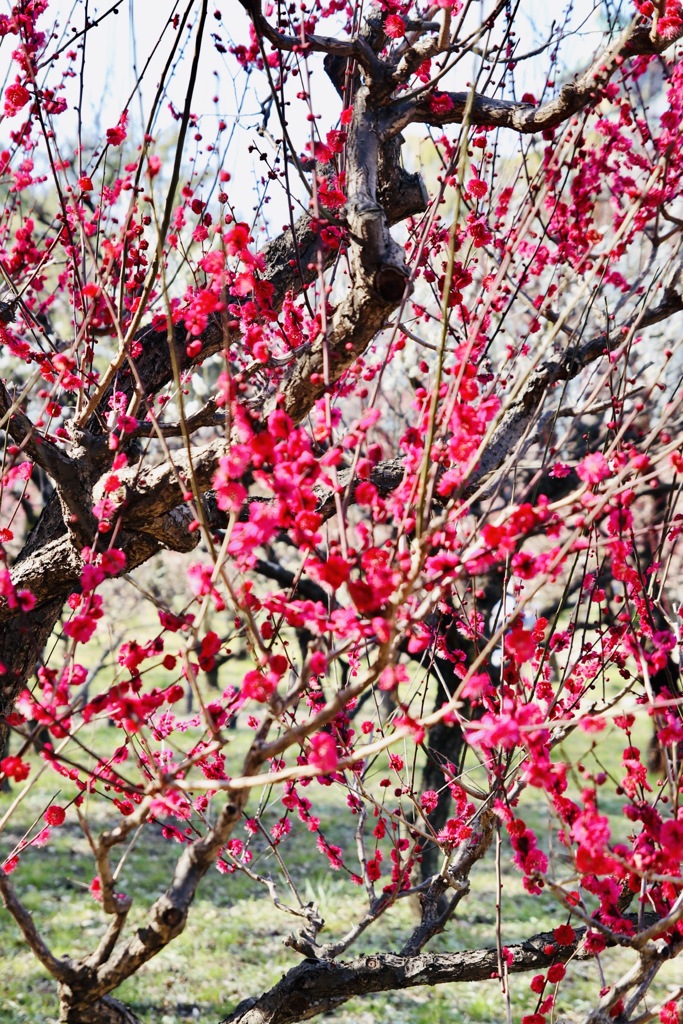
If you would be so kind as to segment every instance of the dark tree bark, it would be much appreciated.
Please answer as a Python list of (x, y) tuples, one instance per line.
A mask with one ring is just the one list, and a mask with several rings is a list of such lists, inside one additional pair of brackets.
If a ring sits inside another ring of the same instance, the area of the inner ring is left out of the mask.
[[(441, 721), (430, 730), (427, 747), (427, 758), (422, 777), (422, 790), (432, 790), (438, 793), (438, 805), (427, 817), (430, 825), (436, 834), (446, 825), (452, 803), (451, 793), (446, 783), (443, 769), (447, 762), (453, 765), (459, 773), (462, 769), (466, 747), (462, 731), (458, 724)], [(502, 599), (502, 577), (497, 573), (488, 575), (482, 582), (482, 592), (476, 604), (477, 611), (483, 616), (488, 634), (492, 613)], [(453, 663), (445, 659), (439, 659), (434, 674), (438, 685), (435, 707), (436, 711), (450, 699), (460, 682)], [(479, 654), (478, 645), (464, 638), (452, 621), (445, 632), (446, 642), (450, 649), (464, 651), (467, 664), (472, 664)], [(426, 880), (439, 872), (440, 847), (435, 843), (427, 843), (422, 854), (422, 879)]]
[(60, 1024), (143, 1024), (131, 1009), (111, 996), (107, 996), (91, 1003), (84, 996), (74, 1004), (70, 1003), (74, 996), (74, 992), (70, 989), (60, 991)]
[[(498, 975), (498, 950), (494, 947), (463, 952), (442, 954), (426, 953), (410, 957), (380, 954), (359, 957), (347, 962), (307, 959), (291, 970), (271, 989), (259, 998), (246, 1000), (237, 1006), (220, 1024), (294, 1024), (331, 1011), (352, 998), (383, 991), (395, 991), (425, 985), (461, 983), (487, 980)], [(566, 963), (570, 958), (580, 960), (592, 958), (581, 946), (587, 929), (579, 928), (571, 945), (558, 947), (551, 932), (540, 933), (519, 944), (506, 944), (512, 958), (508, 969), (510, 974), (544, 970), (555, 963)]]

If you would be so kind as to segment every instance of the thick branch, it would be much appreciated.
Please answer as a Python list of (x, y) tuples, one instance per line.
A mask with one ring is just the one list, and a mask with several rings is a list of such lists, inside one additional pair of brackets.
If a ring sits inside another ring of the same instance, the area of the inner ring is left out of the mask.
[(160, 436), (167, 438), (186, 436), (201, 428), (222, 426), (226, 422), (223, 414), (218, 412), (215, 400), (209, 399), (202, 408), (189, 416), (183, 421), (153, 424), (150, 420), (138, 421), (135, 427), (128, 431), (126, 436), (132, 438), (152, 438)]
[[(473, 487), (484, 477), (500, 467), (523, 437), (533, 441), (529, 433), (539, 408), (556, 382), (574, 379), (585, 367), (608, 353), (609, 337), (608, 333), (601, 333), (580, 346), (570, 349), (553, 359), (539, 365), (532, 374), (528, 383), (520, 395), (506, 410), (492, 438), (468, 482), (469, 488)], [(661, 302), (653, 308), (642, 312), (625, 325), (626, 330), (632, 331), (647, 328), (683, 311), (683, 292), (671, 286), (665, 289)]]
[(74, 1015), (65, 1019), (81, 1022), (87, 1020), (87, 1007), (98, 1003), (183, 931), (199, 884), (240, 819), (246, 796), (242, 794), (226, 804), (215, 825), (206, 836), (188, 845), (178, 860), (172, 882), (166, 891), (150, 908), (145, 926), (139, 928), (126, 944), (117, 951), (112, 949), (110, 958), (96, 968), (91, 959), (81, 962), (77, 978), (69, 977), (68, 990), (65, 986), (61, 993), (63, 1002), (74, 1009)]
[[(427, 953), (416, 956), (403, 956), (380, 954), (358, 957), (347, 963), (309, 958), (289, 971), (278, 984), (258, 999), (246, 999), (220, 1024), (287, 1024), (308, 1019), (331, 1010), (354, 997), (381, 991), (390, 991), (426, 985), (482, 981), (498, 976), (498, 951), (495, 947), (448, 954)], [(593, 954), (587, 951), (583, 944), (587, 928), (577, 928), (572, 943), (558, 947), (553, 932), (540, 933), (520, 943), (507, 946), (512, 958), (507, 969), (510, 974), (546, 969), (553, 964), (576, 960), (592, 959)], [(657, 922), (656, 915), (647, 913), (644, 920), (647, 925)], [(630, 920), (638, 924), (638, 917), (633, 915)]]
[[(358, 957), (349, 962), (307, 959), (287, 973), (278, 984), (258, 999), (242, 1002), (221, 1024), (287, 1024), (308, 1019), (331, 1010), (353, 997), (383, 991), (392, 991), (425, 985), (488, 980), (498, 974), (498, 952), (495, 947), (470, 951), (444, 954), (429, 953), (411, 957), (382, 954)], [(570, 959), (589, 959), (591, 955), (580, 948), (586, 929), (577, 929), (574, 943), (558, 948), (552, 932), (541, 933), (520, 944), (508, 946), (512, 957), (508, 972), (517, 973), (544, 969), (555, 963), (563, 963)], [(552, 946), (552, 953), (545, 951)]]
[[(13, 567), (12, 580), (17, 590), (26, 588), (36, 597), (37, 607), (29, 613), (19, 613), (5, 602), (0, 605), (0, 623), (12, 621), (12, 627), (0, 633), (0, 660), (12, 669), (3, 677), (3, 691), (7, 690), (8, 696), (4, 711), (9, 711), (13, 698), (9, 698), (10, 691), (28, 677), (34, 669), (68, 595), (78, 589), (83, 563), (69, 536), (65, 534), (42, 547)], [(118, 541), (127, 555), (126, 572), (146, 561), (159, 550), (161, 543), (154, 538), (155, 522), (150, 522), (148, 535), (143, 533), (119, 536)], [(197, 535), (187, 535), (190, 516), (183, 510), (186, 520), (183, 538), (194, 536), (196, 545)], [(191, 550), (188, 546), (179, 550)]]
[(59, 985), (61, 1021), (65, 1024), (112, 1024), (143, 1024), (130, 1008), (111, 996), (107, 996), (95, 1002), (79, 1003), (73, 1004), (72, 999), (72, 988), (67, 985)]
[(71, 458), (54, 443), (41, 435), (31, 421), (12, 400), (4, 385), (0, 381), (0, 419), (5, 420), (7, 432), (28, 457), (50, 476), (56, 487), (64, 515), (74, 532), (84, 543), (95, 527), (88, 501), (88, 481), (83, 479), (82, 466), (76, 458)]
[(252, 21), (259, 36), (266, 39), (276, 50), (302, 52), (311, 51), (320, 52), (357, 61), (375, 83), (389, 77), (391, 68), (378, 59), (372, 48), (361, 34), (354, 39), (345, 40), (308, 33), (303, 43), (300, 37), (287, 35), (274, 29), (263, 15), (260, 0), (238, 0)]
[(55, 444), (40, 435), (31, 421), (12, 400), (4, 384), (0, 380), (0, 419), (7, 417), (6, 429), (10, 436), (29, 458), (46, 471), (57, 484), (74, 479), (76, 474), (72, 460)]
[[(264, 278), (273, 288), (271, 303), (274, 310), (278, 311), (288, 293), (298, 294), (316, 278), (320, 245), (319, 221), (304, 213), (296, 222), (293, 230), (287, 228), (261, 250), (266, 266)], [(378, 194), (384, 208), (387, 224), (391, 226), (424, 211), (429, 200), (420, 176), (403, 170), (399, 161), (400, 140), (390, 140), (378, 155)], [(155, 395), (173, 380), (173, 371), (169, 350), (167, 330), (148, 327), (138, 333), (137, 338), (142, 344), (142, 354), (135, 361), (136, 372), (148, 397)], [(222, 317), (213, 317), (201, 337), (202, 351), (197, 357), (189, 358), (186, 349), (188, 339), (183, 324), (174, 325), (173, 344), (177, 365), (181, 372), (219, 352), (238, 337), (237, 332), (229, 330)], [(131, 394), (135, 391), (135, 382), (129, 370), (125, 370), (116, 387)], [(336, 249), (327, 247), (320, 250), (323, 268), (327, 269), (339, 255)], [(371, 335), (357, 341), (356, 354), (369, 344)], [(228, 295), (226, 300), (228, 304), (241, 302), (241, 298)], [(310, 405), (301, 413), (300, 419), (308, 413)], [(338, 318), (341, 327), (341, 312)]]
[[(357, 92), (347, 146), (348, 219), (351, 238), (350, 253), (352, 285), (348, 294), (332, 314), (328, 330), (298, 361), (292, 373), (281, 387), (277, 401), (295, 422), (300, 422), (316, 401), (351, 365), (383, 327), (389, 315), (403, 298), (408, 279), (403, 250), (391, 237), (387, 214), (379, 199), (380, 171), (387, 168), (379, 141), (379, 113), (374, 107), (370, 90), (364, 85)], [(427, 197), (423, 192), (423, 208)]]
[[(601, 91), (625, 59), (635, 56), (661, 54), (681, 38), (683, 30), (674, 37), (652, 37), (649, 28), (632, 24), (612, 46), (602, 53), (576, 81), (564, 85), (557, 96), (542, 105), (497, 99), (475, 94), (468, 116), (468, 123), (474, 126), (506, 127), (523, 134), (535, 133), (556, 127), (600, 97)], [(422, 90), (419, 94), (396, 103), (387, 108), (384, 130), (385, 138), (397, 133), (411, 123), (421, 123), (436, 126), (462, 122), (470, 99), (470, 92), (445, 92), (450, 102), (449, 110), (431, 110), (433, 90)]]
[(133, 466), (117, 473), (122, 488), (114, 494), (114, 499), (123, 501), (124, 522), (129, 530), (146, 532), (147, 525), (177, 506), (183, 501), (183, 495), (190, 489), (192, 482), (200, 491), (209, 489), (219, 459), (229, 451), (228, 442), (223, 438), (219, 438), (208, 444), (192, 449), (190, 453), (184, 448), (173, 452), (170, 460), (156, 467), (148, 469)]

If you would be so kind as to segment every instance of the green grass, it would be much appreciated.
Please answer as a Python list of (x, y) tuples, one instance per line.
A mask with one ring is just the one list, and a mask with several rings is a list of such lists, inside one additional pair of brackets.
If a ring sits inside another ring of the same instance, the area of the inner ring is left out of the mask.
[[(196, 1020), (217, 1022), (233, 1004), (274, 984), (299, 958), (283, 946), (283, 940), (296, 922), (273, 909), (270, 899), (239, 876), (222, 876), (212, 871), (204, 884), (185, 932), (117, 992), (149, 1024)], [(53, 845), (26, 857), (15, 877), (17, 888), (55, 954), (83, 955), (92, 949), (103, 930), (102, 914), (85, 889), (93, 868), (74, 828), (62, 830)], [(392, 1019), (397, 1023), (500, 1021), (502, 996), (495, 981), (468, 986), (449, 986), (434, 993), (427, 988), (353, 1001), (325, 1019), (343, 1024), (361, 1024)], [(58, 1019), (52, 984), (24, 944), (8, 914), (0, 913), (2, 1024), (37, 1024)], [(316, 899), (330, 935), (341, 933), (362, 911), (362, 897), (305, 852), (302, 844), (300, 852), (288, 860), (302, 895)], [(150, 833), (131, 856), (121, 880), (121, 889), (137, 896), (130, 926), (142, 923), (145, 906), (162, 891), (170, 875), (176, 849), (170, 843), (155, 842)], [(450, 951), (494, 943), (495, 911), (490, 869), (475, 875), (472, 895), (463, 905), (463, 918), (430, 944), (435, 951)], [(505, 940), (512, 943), (546, 927), (553, 917), (554, 905), (549, 897), (532, 898), (523, 894), (511, 869), (505, 870), (506, 916)], [(356, 943), (355, 952), (397, 951), (415, 921), (414, 908), (405, 900)], [(564, 1017), (575, 1020), (599, 988), (595, 964), (582, 964), (571, 972), (560, 1005)], [(527, 977), (512, 978), (514, 1018), (534, 1008)], [(614, 977), (627, 958), (611, 952), (603, 958), (607, 972)], [(676, 975), (674, 964), (668, 978), (673, 981)]]
[[(130, 1005), (146, 1024), (175, 1024), (195, 1020), (215, 1024), (241, 999), (263, 992), (300, 959), (282, 943), (300, 922), (275, 908), (265, 890), (241, 874), (223, 875), (212, 868), (201, 887), (185, 932), (115, 993)], [(95, 869), (86, 839), (71, 815), (45, 848), (27, 850), (11, 880), (55, 955), (84, 956), (93, 950), (107, 923), (87, 890)], [(394, 1024), (499, 1024), (506, 1016), (498, 982), (417, 989), (352, 1000), (324, 1019), (332, 1024), (378, 1024), (389, 1019)], [(332, 872), (309, 834), (297, 821), (281, 849), (302, 900), (314, 900), (326, 922), (322, 940), (338, 938), (365, 910), (365, 895), (341, 872)], [(3, 910), (0, 915), (0, 1024), (50, 1024), (58, 1019), (55, 986), (28, 950), (11, 917)], [(180, 846), (162, 839), (156, 828), (143, 829), (120, 874), (119, 888), (135, 899), (127, 930), (143, 924), (146, 907), (167, 887)], [(452, 951), (495, 945), (495, 877), (491, 856), (472, 872), (472, 893), (461, 905), (459, 918), (429, 945), (433, 951)], [(557, 924), (557, 908), (551, 896), (530, 897), (507, 853), (503, 865), (503, 941), (511, 944)], [(410, 900), (403, 900), (363, 935), (347, 954), (399, 950), (417, 921), (417, 910)], [(0, 854), (4, 857), (60, 790), (59, 803), (69, 797), (71, 785), (49, 771), (43, 775), (0, 838)], [(313, 783), (308, 791), (329, 841), (341, 845), (353, 864), (353, 820), (345, 810), (345, 793)], [(601, 984), (595, 962), (571, 966), (558, 1001), (556, 1017), (572, 1024), (593, 1004)], [(518, 811), (547, 843), (552, 830), (546, 805), (537, 791), (527, 790)], [(291, 901), (273, 856), (260, 836), (253, 841), (254, 869), (277, 878), (281, 899)], [(520, 975), (511, 978), (513, 1019), (535, 1010), (536, 997), (529, 991), (530, 976)], [(122, 734), (97, 723), (81, 734), (87, 745), (118, 745)], [(607, 983), (614, 982), (630, 960), (628, 953), (609, 951), (601, 960)], [(592, 737), (576, 733), (567, 744), (567, 756), (590, 765)], [(601, 736), (599, 752), (610, 770), (619, 771), (617, 743)], [(107, 803), (99, 800), (87, 808), (93, 831), (109, 822)], [(253, 733), (243, 727), (230, 735), (238, 763)], [(654, 990), (661, 998), (678, 977), (674, 963), (661, 976)], [(281, 813), (277, 801), (265, 811), (264, 821), (271, 824)], [(607, 805), (613, 815), (621, 813), (617, 798)], [(0, 794), (0, 810), (16, 794)], [(626, 833), (631, 826), (619, 819), (619, 829)]]

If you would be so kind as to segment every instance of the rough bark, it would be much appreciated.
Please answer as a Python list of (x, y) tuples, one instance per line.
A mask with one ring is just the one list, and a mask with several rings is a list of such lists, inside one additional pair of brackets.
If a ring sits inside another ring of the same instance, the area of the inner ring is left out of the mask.
[[(284, 975), (281, 981), (257, 1000), (245, 1000), (220, 1024), (292, 1024), (330, 1011), (352, 998), (382, 991), (395, 991), (418, 986), (482, 981), (498, 975), (498, 950), (493, 947), (463, 952), (441, 954), (425, 953), (412, 957), (383, 954), (358, 957), (348, 962), (340, 962), (308, 958)], [(591, 956), (580, 949), (586, 929), (576, 929), (576, 938), (572, 945), (557, 947), (552, 932), (541, 933), (526, 941), (515, 945), (506, 944), (513, 957), (508, 970), (513, 973), (542, 970), (554, 963), (563, 963), (571, 958), (587, 960)], [(553, 953), (546, 952), (547, 946), (552, 946)]]
[(683, 29), (675, 36), (653, 36), (648, 26), (637, 26), (634, 21), (606, 51), (600, 53), (591, 65), (573, 81), (564, 85), (556, 97), (539, 106), (532, 103), (503, 100), (476, 94), (472, 97), (469, 92), (445, 92), (450, 100), (450, 108), (436, 113), (431, 108), (429, 93), (423, 91), (416, 97), (398, 102), (385, 122), (384, 129), (385, 137), (401, 131), (410, 123), (422, 123), (437, 126), (463, 122), (466, 115), (471, 125), (509, 128), (521, 134), (532, 134), (553, 129), (602, 97), (603, 88), (626, 59), (636, 56), (661, 54), (674, 45), (683, 34)]
[(141, 1024), (140, 1020), (131, 1009), (111, 996), (107, 996), (90, 1004), (79, 1003), (75, 1005), (71, 1004), (72, 992), (68, 986), (60, 986), (60, 1024)]
[[(464, 983), (488, 980), (499, 976), (499, 954), (496, 946), (474, 950), (443, 954), (427, 953), (411, 956), (380, 954), (359, 957), (346, 962), (308, 958), (291, 970), (272, 988), (258, 999), (245, 999), (220, 1024), (293, 1024), (330, 1011), (355, 997), (382, 991), (393, 991), (425, 985)], [(543, 971), (554, 964), (593, 959), (594, 954), (585, 948), (586, 927), (576, 928), (573, 942), (559, 946), (552, 931), (539, 933), (517, 944), (505, 943), (509, 954), (507, 974)], [(649, 911), (642, 920), (636, 915), (627, 915), (634, 924), (657, 935), (665, 928), (664, 921)], [(649, 956), (663, 963), (677, 954), (680, 943), (658, 950), (651, 944)], [(605, 934), (607, 947), (631, 944), (628, 937)], [(619, 997), (613, 993), (620, 983), (610, 991), (610, 1007)]]

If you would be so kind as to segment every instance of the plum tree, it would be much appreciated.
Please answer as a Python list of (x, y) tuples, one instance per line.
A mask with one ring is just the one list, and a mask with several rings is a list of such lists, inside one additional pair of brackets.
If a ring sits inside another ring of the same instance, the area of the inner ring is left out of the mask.
[[(1, 772), (13, 784), (1, 832), (46, 772), (58, 776), (62, 796), (1, 853), (0, 894), (29, 947), (57, 984), (62, 1022), (130, 1024), (139, 1018), (113, 993), (184, 930), (200, 883), (241, 872), (293, 917), (292, 969), (271, 989), (224, 1010), (233, 1024), (285, 1024), (331, 1010), (357, 994), (496, 977), (511, 1020), (510, 975), (532, 971), (529, 1024), (551, 1021), (570, 960), (593, 959), (611, 946), (630, 954), (627, 972), (597, 983), (586, 1022), (678, 1020), (680, 994), (657, 990), (657, 972), (683, 949), (680, 648), (681, 312), (683, 5), (677, 1), (571, 4), (535, 26), (525, 1), (320, 0), (301, 5), (243, 0), (229, 19), (202, 0), (165, 4), (128, 96), (122, 71), (103, 109), (112, 126), (98, 133), (87, 106), (97, 35), (111, 28), (124, 0), (101, 10), (19, 0), (0, 19), (1, 42), (12, 55), (4, 92), (0, 266), (9, 290), (0, 308), (3, 566), (0, 572)], [(92, 892), (108, 924), (87, 956), (53, 951), (22, 900), (22, 869), (66, 825), (81, 828), (94, 858)], [(364, 909), (348, 932), (324, 940), (320, 908), (303, 898), (286, 864), (296, 820), (331, 870), (366, 894)], [(141, 827), (181, 846), (173, 874), (137, 929), (127, 919), (137, 893), (117, 892), (118, 867)], [(426, 946), (456, 916), (466, 917), (473, 872), (495, 890), (497, 918), (490, 948), (435, 953)], [(540, 932), (508, 945), (500, 863), (512, 859), (529, 895), (550, 894), (556, 911)], [(406, 896), (421, 908), (399, 951), (343, 955)], [(250, 654), (230, 686), (207, 691), (200, 676), (234, 660), (236, 642)], [(349, 841), (336, 845), (315, 796), (332, 787)], [(556, 857), (523, 816), (528, 792), (546, 808)], [(280, 878), (259, 873), (252, 857), (257, 842), (267, 843)], [(136, 594), (133, 620), (116, 608), (125, 589)], [(81, 727), (106, 720), (115, 725), (85, 742)], [(636, 744), (651, 735), (659, 777)], [(170, 586), (157, 583), (148, 566), (166, 566)], [(218, 69), (211, 113), (202, 95)], [(605, 764), (605, 741), (622, 762)]]

